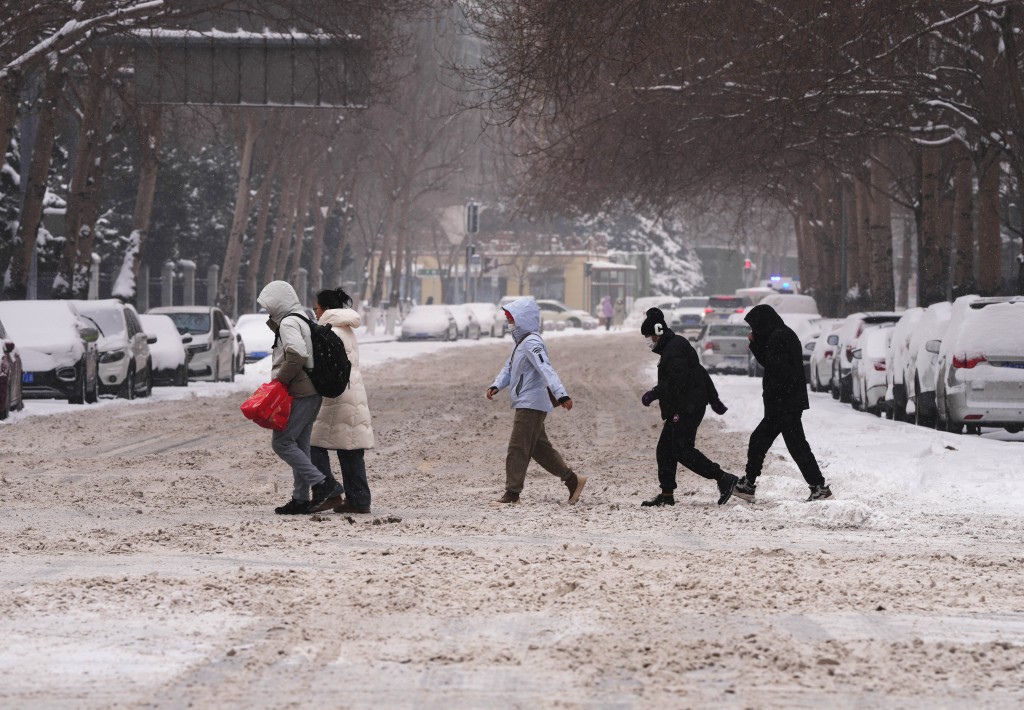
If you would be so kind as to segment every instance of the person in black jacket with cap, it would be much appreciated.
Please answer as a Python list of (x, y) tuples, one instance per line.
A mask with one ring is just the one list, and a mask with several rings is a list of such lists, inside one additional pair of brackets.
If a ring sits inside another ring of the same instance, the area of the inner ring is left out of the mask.
[(687, 339), (674, 333), (666, 324), (664, 314), (660, 309), (653, 308), (646, 311), (646, 318), (641, 327), (641, 332), (649, 341), (650, 349), (660, 356), (658, 367), (658, 383), (653, 389), (642, 394), (642, 405), (649, 406), (653, 401), (658, 400), (664, 425), (656, 450), (659, 482), (662, 490), (655, 498), (643, 502), (642, 506), (657, 506), (674, 505), (677, 463), (681, 463), (702, 477), (717, 481), (719, 493), (718, 505), (724, 504), (731, 496), (739, 477), (723, 471), (719, 464), (711, 461), (695, 447), (696, 433), (709, 404), (720, 416), (728, 410), (721, 401), (710, 377)]
[(752, 330), (749, 336), (751, 352), (764, 369), (763, 388), (764, 417), (752, 433), (749, 442), (745, 477), (738, 482), (734, 494), (753, 503), (757, 478), (761, 473), (765, 457), (773, 442), (781, 434), (790, 453), (810, 488), (809, 501), (832, 499), (832, 495), (806, 439), (801, 420), (803, 411), (809, 408), (801, 344), (798, 338), (771, 306), (762, 303), (751, 309), (744, 318)]

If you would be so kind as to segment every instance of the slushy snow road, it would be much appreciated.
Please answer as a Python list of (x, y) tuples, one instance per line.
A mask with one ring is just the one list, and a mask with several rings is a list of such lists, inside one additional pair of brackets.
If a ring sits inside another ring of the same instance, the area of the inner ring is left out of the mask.
[[(366, 342), (361, 351), (379, 447), (366, 456), (374, 498), (372, 515), (274, 516), (291, 491), (290, 474), (270, 450), (269, 433), (242, 419), (237, 406), (268, 374), (267, 362), (252, 364), (236, 383), (157, 389), (152, 399), (84, 406), (34, 401), (0, 428), (0, 701), (4, 707), (278, 707), (286, 705), (365, 708), (534, 707), (880, 707), (884, 708), (1019, 707), (1024, 703), (1024, 478), (1020, 473), (1022, 437), (988, 430), (983, 437), (956, 436), (878, 419), (813, 393), (805, 428), (837, 499), (805, 504), (807, 490), (780, 441), (770, 453), (755, 505), (734, 501), (719, 509), (713, 485), (682, 469), (675, 508), (641, 509), (639, 502), (657, 492), (654, 453), (660, 422), (638, 399), (653, 381), (655, 360), (637, 333), (567, 332), (549, 336), (550, 353), (577, 406), (548, 417), (548, 435), (575, 469), (592, 477), (578, 506), (565, 506), (565, 489), (553, 476), (532, 467), (520, 506), (496, 509), (487, 504), (502, 493), (504, 453), (511, 419), (505, 395), (490, 403), (482, 395), (511, 349), (510, 339), (452, 344)], [(728, 414), (706, 417), (697, 446), (729, 470), (742, 474), (747, 437), (761, 414), (759, 379), (715, 376)]]

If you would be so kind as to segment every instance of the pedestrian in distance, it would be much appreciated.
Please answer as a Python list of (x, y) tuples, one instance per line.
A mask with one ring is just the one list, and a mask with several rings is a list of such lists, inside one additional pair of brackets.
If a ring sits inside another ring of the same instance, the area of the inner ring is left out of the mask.
[(552, 366), (543, 340), (540, 335), (540, 310), (533, 298), (519, 298), (507, 304), (504, 309), (516, 347), (485, 394), (490, 401), (503, 389), (509, 388), (511, 405), (515, 412), (506, 458), (506, 491), (496, 504), (517, 504), (523, 489), (528, 466), (531, 459), (562, 480), (569, 492), (568, 504), (576, 504), (588, 478), (574, 473), (548, 439), (545, 428), (546, 415), (558, 405), (568, 411), (573, 408), (573, 402)]
[(268, 325), (276, 334), (272, 352), (272, 377), (285, 385), (293, 399), (289, 417), (285, 430), (272, 432), (272, 447), (275, 453), (293, 469), (293, 489), (291, 501), (274, 509), (277, 514), (303, 514), (311, 512), (329, 498), (341, 495), (341, 487), (332, 476), (324, 476), (310, 459), (310, 441), (312, 428), (321, 406), (322, 399), (305, 371), (313, 367), (313, 349), (310, 329), (297, 294), (291, 285), (283, 281), (274, 281), (264, 286), (256, 302), (269, 313)]
[(614, 306), (610, 294), (606, 294), (603, 298), (601, 304), (601, 314), (605, 324), (606, 331), (610, 330), (614, 316)]
[(615, 302), (614, 309), (613, 323), (617, 329), (623, 325), (625, 317), (625, 304), (623, 298), (619, 297)]
[(370, 514), (371, 510), (371, 495), (366, 472), (364, 451), (375, 447), (368, 400), (359, 365), (358, 341), (354, 329), (361, 325), (360, 314), (353, 309), (350, 297), (342, 288), (319, 291), (314, 309), (319, 323), (330, 326), (343, 343), (351, 365), (350, 379), (347, 387), (339, 397), (325, 398), (312, 429), (310, 455), (311, 460), (321, 473), (331, 477), (330, 451), (335, 451), (340, 465), (344, 498), (339, 494), (323, 502), (318, 510), (332, 509), (338, 513)]
[(717, 414), (722, 415), (727, 411), (707, 371), (700, 363), (696, 352), (685, 337), (678, 335), (667, 326), (663, 312), (657, 308), (650, 308), (641, 326), (641, 333), (648, 341), (650, 349), (659, 356), (657, 385), (642, 395), (641, 401), (645, 408), (657, 400), (664, 423), (656, 450), (660, 494), (640, 504), (645, 507), (657, 507), (675, 504), (674, 498), (677, 464), (682, 464), (703, 478), (716, 481), (719, 494), (718, 505), (724, 505), (729, 499), (739, 478), (723, 470), (719, 464), (710, 460), (695, 447), (696, 434), (709, 404)]
[(760, 304), (751, 309), (745, 316), (745, 321), (750, 325), (749, 346), (751, 352), (763, 368), (763, 391), (764, 417), (751, 434), (748, 446), (746, 474), (736, 486), (735, 495), (753, 503), (755, 497), (756, 481), (761, 473), (765, 457), (773, 442), (781, 434), (788, 449), (810, 489), (808, 501), (827, 500), (833, 497), (807, 441), (802, 424), (802, 414), (809, 406), (800, 340), (770, 305)]

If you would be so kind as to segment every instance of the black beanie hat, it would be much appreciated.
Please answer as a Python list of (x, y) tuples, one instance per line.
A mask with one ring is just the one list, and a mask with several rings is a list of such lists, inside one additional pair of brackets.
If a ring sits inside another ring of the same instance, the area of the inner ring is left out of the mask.
[(662, 335), (667, 328), (667, 326), (663, 312), (657, 308), (652, 308), (646, 311), (646, 317), (641, 326), (641, 334), (647, 337), (654, 335)]

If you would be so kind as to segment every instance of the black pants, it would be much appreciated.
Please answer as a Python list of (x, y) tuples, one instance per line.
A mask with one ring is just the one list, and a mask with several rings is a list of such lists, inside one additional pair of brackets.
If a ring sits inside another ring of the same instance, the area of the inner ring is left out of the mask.
[(814, 486), (824, 485), (824, 479), (817, 462), (806, 439), (801, 420), (802, 412), (796, 412), (767, 416), (763, 419), (752, 433), (749, 441), (746, 474), (749, 481), (753, 481), (761, 472), (766, 454), (777, 437), (781, 434), (789, 452), (807, 483)]
[(704, 416), (704, 409), (688, 415), (683, 415), (678, 423), (666, 419), (656, 450), (659, 481), (662, 491), (673, 491), (676, 487), (676, 476), (677, 464), (681, 464), (704, 478), (719, 481), (723, 474), (720, 465), (711, 461), (695, 448), (695, 439), (698, 428)]
[[(345, 491), (347, 502), (358, 508), (371, 508), (371, 495), (366, 472), (363, 449), (356, 450), (336, 450), (342, 474), (342, 485)], [(329, 450), (320, 447), (312, 446), (310, 450), (310, 457), (313, 464), (322, 473), (326, 476), (330, 473), (331, 469)]]

